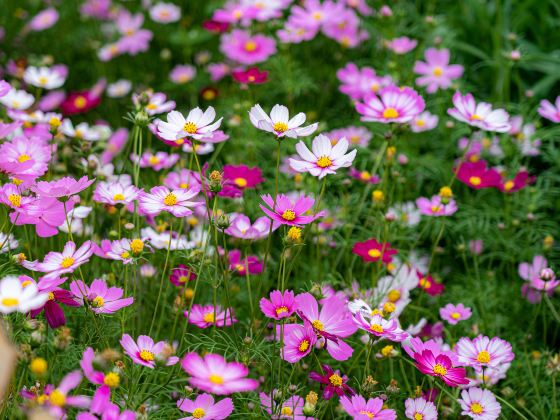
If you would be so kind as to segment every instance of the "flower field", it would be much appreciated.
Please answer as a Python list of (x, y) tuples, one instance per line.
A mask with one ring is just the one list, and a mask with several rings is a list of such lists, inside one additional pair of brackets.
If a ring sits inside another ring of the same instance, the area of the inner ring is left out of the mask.
[(473, 0), (468, 2), (347, 0), (229, 0), (225, 1), (3, 0), (0, 11), (0, 419), (140, 420), (145, 419), (477, 419), (551, 420), (560, 418), (560, 288), (559, 219), (560, 191), (560, 8), (555, 0)]

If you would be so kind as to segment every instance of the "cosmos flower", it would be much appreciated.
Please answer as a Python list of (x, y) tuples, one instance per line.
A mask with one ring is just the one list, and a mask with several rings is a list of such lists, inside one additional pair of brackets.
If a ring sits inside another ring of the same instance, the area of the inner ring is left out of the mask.
[(557, 96), (554, 105), (548, 100), (542, 100), (538, 109), (538, 113), (543, 117), (555, 123), (560, 123), (560, 96)]
[(470, 318), (472, 314), (471, 308), (466, 307), (461, 303), (456, 305), (449, 303), (443, 307), (439, 311), (440, 317), (451, 325), (455, 325), (459, 322)]
[(107, 89), (107, 96), (114, 98), (123, 98), (129, 93), (132, 88), (132, 82), (126, 79), (120, 79), (112, 83), (108, 84)]
[(341, 376), (339, 370), (334, 371), (329, 365), (322, 365), (322, 374), (313, 371), (309, 374), (309, 378), (324, 385), (324, 389), (322, 395), (323, 399), (328, 400), (332, 398), (335, 394), (340, 397), (348, 395), (353, 396), (357, 393), (346, 383), (349, 378), (345, 375)]
[(29, 108), (34, 102), (34, 97), (30, 94), (23, 90), (18, 90), (12, 87), (8, 92), (8, 93), (0, 97), (0, 103), (6, 107), (10, 109), (21, 110), (25, 110)]
[(85, 409), (90, 406), (91, 400), (89, 397), (79, 395), (69, 396), (69, 392), (78, 387), (82, 379), (82, 375), (79, 370), (75, 370), (66, 375), (61, 381), (58, 387), (49, 386), (45, 386), (46, 404), (51, 415), (57, 418), (63, 418), (65, 415), (65, 409), (68, 408), (75, 407)]
[(100, 140), (99, 132), (95, 130), (95, 128), (84, 122), (74, 126), (68, 118), (63, 121), (60, 129), (62, 133), (69, 137), (92, 142)]
[(74, 204), (72, 200), (65, 202), (66, 206), (55, 198), (41, 197), (37, 197), (25, 205), (18, 208), (14, 212), (10, 213), (10, 220), (13, 224), (18, 226), (30, 224), (34, 225), (36, 234), (40, 237), (48, 237), (53, 236), (59, 233), (59, 227), (66, 223), (66, 212), (71, 212)]
[[(296, 363), (311, 352), (317, 341), (317, 334), (312, 326), (309, 322), (305, 321), (303, 325), (299, 324), (288, 324), (283, 327), (283, 346), (280, 351), (280, 355), (282, 359), (290, 363)], [(280, 337), (282, 333), (281, 327), (277, 326), (277, 337)]]
[(238, 392), (254, 391), (260, 384), (257, 380), (246, 378), (249, 372), (248, 368), (243, 364), (236, 362), (227, 362), (221, 355), (209, 353), (201, 357), (196, 352), (192, 352), (185, 355), (181, 362), (181, 366), (186, 373), (190, 375), (189, 381), (190, 385), (203, 391), (209, 392), (216, 395), (226, 395)]
[(198, 201), (192, 201), (191, 199), (197, 196), (199, 192), (197, 188), (181, 189), (177, 189), (171, 190), (164, 186), (157, 186), (152, 188), (149, 193), (143, 192), (138, 196), (139, 209), (146, 214), (155, 216), (159, 214), (163, 211), (171, 213), (174, 217), (185, 217), (193, 214), (193, 209), (204, 204)]
[(177, 408), (183, 412), (190, 413), (190, 417), (184, 417), (178, 420), (204, 419), (213, 420), (221, 420), (226, 418), (234, 411), (234, 406), (231, 398), (225, 398), (217, 402), (216, 403), (212, 395), (204, 393), (199, 395), (193, 400), (191, 400), (184, 398), (177, 401)]
[(179, 159), (179, 154), (171, 154), (161, 151), (155, 153), (149, 152), (144, 152), (140, 158), (134, 154), (130, 155), (131, 160), (142, 168), (150, 168), (155, 171), (159, 171), (173, 167)]
[(494, 395), (490, 390), (473, 387), (461, 392), (461, 398), (457, 400), (461, 406), (462, 410), (463, 410), (461, 414), (478, 420), (495, 420), (500, 416), (501, 408)]
[(200, 178), (199, 174), (193, 171), (186, 169), (180, 169), (179, 171), (169, 172), (166, 176), (164, 180), (164, 184), (171, 189), (176, 189), (183, 188), (181, 189), (197, 188), (201, 189), (201, 185)]
[(256, 240), (266, 238), (270, 231), (270, 226), (272, 222), (272, 226), (272, 231), (276, 230), (280, 224), (276, 222), (273, 222), (268, 217), (264, 216), (257, 218), (254, 223), (251, 223), (250, 218), (243, 214), (234, 214), (230, 216), (230, 226), (224, 230), (225, 233), (236, 238), (248, 240)]
[(348, 63), (345, 67), (337, 71), (337, 77), (341, 83), (339, 90), (354, 100), (361, 100), (370, 94), (379, 92), (381, 88), (391, 85), (393, 82), (391, 76), (381, 76), (377, 75), (374, 69), (370, 67), (359, 68), (353, 63)]
[[(50, 327), (54, 329), (66, 324), (65, 316), (60, 304), (63, 304), (67, 306), (80, 306), (73, 298), (73, 295), (68, 291), (63, 289), (58, 286), (65, 282), (66, 278), (61, 279), (41, 280), (37, 283), (37, 288), (40, 293), (48, 293), (48, 299), (43, 306), (32, 310), (30, 314), (32, 318), (36, 318), (40, 313), (44, 311), (45, 317)], [(20, 276), (19, 278), (24, 288), (36, 282), (33, 279), (27, 276)]]
[(438, 217), (441, 216), (449, 216), (453, 214), (457, 211), (457, 206), (455, 200), (451, 199), (447, 199), (445, 204), (443, 203), (440, 195), (433, 195), (430, 199), (425, 197), (421, 197), (416, 200), (416, 204), (422, 215)]
[(350, 167), (349, 174), (351, 177), (364, 183), (379, 184), (380, 180), (379, 176), (375, 175), (373, 175), (368, 171), (367, 170), (361, 171), (353, 167)]
[(106, 182), (102, 181), (97, 183), (93, 196), (93, 200), (100, 203), (112, 205), (119, 205), (128, 206), (136, 200), (140, 192), (134, 185), (123, 185), (123, 183), (116, 181), (112, 181)]
[(46, 273), (42, 279), (52, 279), (60, 277), (62, 274), (74, 272), (78, 267), (88, 262), (93, 252), (91, 241), (85, 241), (77, 250), (74, 242), (70, 241), (66, 243), (62, 252), (49, 252), (44, 258), (43, 262), (33, 261), (34, 262), (25, 261), (21, 264), (26, 268), (30, 270)]
[(507, 193), (512, 193), (520, 190), (524, 188), (528, 185), (534, 183), (537, 177), (530, 176), (526, 170), (522, 169), (517, 172), (513, 179), (508, 179), (503, 177), (498, 187), (502, 192)]
[(181, 17), (181, 11), (180, 7), (176, 6), (175, 4), (162, 2), (158, 2), (152, 6), (149, 10), (149, 14), (151, 19), (156, 22), (166, 24), (178, 21)]
[(214, 108), (210, 106), (204, 112), (198, 107), (191, 110), (188, 114), (186, 118), (178, 111), (172, 111), (167, 114), (167, 122), (159, 120), (157, 125), (158, 135), (166, 140), (173, 141), (183, 141), (177, 144), (183, 144), (185, 136), (198, 140), (208, 137), (221, 126), (222, 118), (214, 121), (216, 114)]
[(23, 313), (43, 307), (49, 298), (49, 294), (44, 292), (40, 292), (37, 286), (33, 281), (25, 285), (17, 276), (6, 276), (0, 282), (0, 313), (7, 314), (17, 311)]
[(377, 337), (385, 338), (385, 339), (396, 342), (400, 342), (404, 340), (408, 337), (408, 334), (399, 328), (397, 321), (394, 319), (387, 320), (378, 314), (373, 315), (370, 319), (366, 319), (359, 311), (354, 317), (354, 321), (359, 328)]
[(417, 41), (404, 36), (390, 40), (385, 43), (386, 48), (390, 49), (395, 53), (401, 55), (405, 54), (413, 50), (417, 46)]
[(453, 97), (453, 102), (454, 108), (449, 108), (447, 112), (454, 118), (458, 120), (466, 123), (472, 126), (480, 128), (486, 131), (500, 132), (501, 133), (507, 132), (511, 129), (511, 125), (509, 121), (509, 115), (505, 110), (501, 109), (493, 110), (491, 105), (484, 102), (476, 103), (472, 94), (463, 95), (457, 91)]
[(304, 127), (300, 127), (305, 123), (306, 119), (305, 114), (300, 112), (290, 119), (288, 107), (276, 104), (271, 111), (270, 116), (266, 114), (258, 103), (250, 109), (249, 114), (251, 123), (257, 128), (261, 130), (273, 133), (278, 139), (285, 136), (290, 138), (305, 137), (311, 135), (318, 128), (318, 122)]
[(490, 338), (486, 336), (480, 335), (473, 339), (466, 337), (462, 337), (457, 343), (454, 350), (457, 354), (460, 362), (466, 365), (476, 367), (496, 367), (502, 364), (511, 362), (515, 357), (510, 343), (497, 337)]
[(497, 187), (501, 182), (501, 176), (495, 169), (487, 167), (486, 161), (482, 160), (475, 162), (462, 162), (459, 167), (454, 169), (457, 175), (457, 179), (471, 188), (476, 189), (480, 189), (493, 187)]
[(175, 83), (180, 85), (185, 84), (193, 80), (197, 73), (196, 68), (191, 65), (176, 65), (171, 71), (169, 75), (170, 80)]
[(405, 401), (405, 414), (408, 419), (415, 420), (438, 420), (438, 413), (435, 404), (420, 397), (415, 399), (409, 398)]
[(425, 62), (419, 61), (415, 61), (413, 72), (420, 75), (416, 80), (417, 86), (425, 86), (428, 93), (434, 93), (439, 89), (448, 89), (455, 79), (461, 78), (463, 71), (463, 66), (459, 65), (449, 65), (449, 49), (443, 49), (429, 48), (424, 52)]
[(244, 258), (241, 258), (241, 250), (231, 250), (228, 254), (229, 265), (229, 269), (235, 273), (240, 276), (253, 275), (260, 274), (263, 269), (263, 265), (256, 256), (249, 255)]
[(392, 260), (393, 255), (397, 254), (397, 250), (391, 248), (389, 243), (380, 243), (375, 239), (369, 239), (363, 242), (359, 242), (355, 243), (351, 251), (362, 258), (364, 262), (376, 262), (380, 260), (385, 264), (389, 264)]
[[(295, 395), (280, 401), (279, 402), (272, 399), (270, 393), (261, 392), (259, 395), (261, 405), (271, 417), (273, 419), (288, 419), (292, 418), (296, 420), (305, 420), (310, 419), (303, 412), (305, 401), (302, 397)], [(278, 396), (278, 392), (276, 388), (272, 392), (273, 397)]]
[(267, 82), (268, 78), (268, 71), (261, 71), (256, 67), (252, 67), (246, 70), (233, 70), (232, 75), (233, 79), (239, 83), (246, 84), (262, 84)]
[(137, 107), (142, 107), (150, 117), (159, 114), (172, 111), (176, 105), (175, 101), (167, 101), (167, 97), (165, 93), (148, 91), (140, 95), (135, 94), (132, 96), (133, 104)]
[(414, 90), (408, 87), (401, 88), (391, 85), (381, 89), (378, 95), (372, 94), (366, 96), (362, 102), (357, 102), (355, 106), (358, 113), (362, 115), (360, 120), (386, 123), (407, 123), (413, 120), (417, 116), (424, 111), (425, 105), (423, 98)]
[(214, 325), (217, 327), (227, 327), (232, 325), (232, 323), (237, 323), (237, 319), (233, 315), (233, 311), (230, 307), (224, 310), (219, 306), (194, 304), (190, 312), (188, 310), (184, 311), (184, 316), (187, 318), (189, 323), (203, 329), (208, 328)]
[(34, 192), (39, 196), (43, 197), (58, 198), (67, 198), (79, 193), (89, 187), (96, 180), (94, 179), (89, 180), (87, 176), (84, 176), (77, 180), (71, 177), (64, 177), (50, 182), (42, 181), (37, 182), (31, 189)]
[(179, 266), (172, 269), (169, 278), (170, 282), (176, 286), (180, 287), (185, 286), (188, 282), (196, 280), (197, 276), (195, 272), (189, 267), (183, 264), (179, 264)]
[(62, 113), (66, 116), (85, 113), (100, 105), (101, 101), (101, 95), (105, 87), (105, 81), (100, 79), (91, 89), (82, 91), (70, 92), (63, 101), (60, 106)]
[(92, 347), (87, 347), (83, 353), (80, 365), (87, 379), (93, 384), (105, 386), (110, 394), (109, 388), (118, 386), (120, 382), (120, 375), (115, 371), (104, 372), (95, 370), (94, 364), (99, 365), (99, 358), (96, 359), (94, 351)]
[(47, 29), (55, 25), (59, 18), (59, 15), (56, 9), (52, 8), (48, 8), (43, 10), (37, 14), (31, 19), (29, 23), (29, 27), (32, 31), (39, 32)]
[(261, 310), (266, 317), (278, 320), (290, 317), (295, 312), (296, 306), (294, 292), (289, 290), (284, 291), (284, 293), (278, 290), (274, 290), (269, 294), (269, 299), (262, 297), (259, 303)]
[(311, 223), (325, 214), (323, 210), (313, 215), (303, 215), (306, 213), (314, 206), (315, 200), (310, 197), (303, 195), (294, 200), (292, 200), (283, 194), (279, 194), (275, 200), (269, 195), (260, 196), (264, 202), (269, 208), (268, 208), (261, 204), (260, 207), (263, 212), (274, 221), (290, 226), (298, 226)]
[(95, 420), (99, 418), (103, 419), (134, 420), (136, 419), (136, 413), (130, 410), (125, 410), (121, 412), (121, 410), (118, 405), (111, 402), (110, 389), (108, 386), (101, 386), (96, 391), (91, 402), (90, 411), (88, 412), (83, 412), (77, 415), (76, 420)]
[(174, 356), (168, 358), (165, 351), (166, 344), (163, 340), (156, 343), (154, 341), (151, 337), (141, 334), (135, 342), (130, 335), (124, 334), (121, 339), (120, 343), (126, 354), (132, 359), (133, 363), (148, 367), (152, 369), (156, 366), (156, 361), (161, 361), (168, 366), (176, 364), (178, 362), (178, 358)]
[(76, 301), (82, 306), (88, 301), (88, 305), (92, 311), (98, 314), (111, 314), (127, 306), (131, 305), (134, 301), (133, 297), (122, 298), (124, 292), (122, 288), (114, 287), (109, 287), (104, 279), (95, 279), (88, 287), (83, 281), (79, 280), (73, 281), (70, 285), (70, 290), (74, 296)]
[(299, 155), (302, 160), (291, 158), (289, 160), (291, 168), (298, 172), (308, 172), (312, 175), (321, 179), (328, 174), (335, 174), (337, 169), (344, 167), (348, 167), (352, 164), (357, 152), (355, 149), (346, 154), (349, 143), (345, 138), (340, 139), (333, 148), (331, 141), (327, 136), (321, 134), (314, 138), (312, 146), (312, 152), (308, 149), (304, 142), (301, 141), (296, 144), (296, 149)]
[(348, 396), (343, 396), (339, 399), (341, 404), (346, 413), (354, 419), (365, 419), (394, 420), (398, 419), (395, 410), (384, 408), (384, 400), (380, 398), (371, 398), (367, 400), (363, 397), (359, 395), (354, 395), (349, 398)]
[(23, 77), (25, 82), (36, 87), (47, 89), (49, 90), (58, 88), (62, 86), (65, 81), (65, 77), (59, 72), (52, 68), (44, 67), (39, 67), (29, 66), (25, 71)]
[(229, 59), (242, 64), (251, 65), (265, 61), (271, 56), (276, 53), (276, 42), (273, 38), (260, 34), (251, 35), (249, 32), (239, 29), (235, 29), (228, 34), (221, 35), (220, 51)]
[(420, 353), (415, 353), (414, 355), (415, 365), (422, 373), (442, 379), (448, 386), (455, 387), (469, 383), (469, 381), (466, 377), (466, 372), (464, 368), (454, 367), (451, 359), (442, 353), (436, 356), (429, 350), (425, 350)]
[(434, 115), (427, 111), (424, 111), (416, 116), (410, 123), (409, 122), (411, 131), (416, 133), (421, 132), (428, 131), (433, 129), (437, 126), (439, 119), (438, 115)]
[(15, 136), (9, 141), (4, 141), (0, 147), (0, 154), (3, 158), (0, 162), (0, 170), (22, 181), (26, 181), (27, 184), (46, 173), (51, 156), (51, 148), (25, 136)]
[(218, 195), (222, 196), (234, 198), (242, 196), (244, 190), (248, 189), (252, 189), (263, 182), (262, 171), (257, 167), (249, 167), (245, 165), (224, 165), (222, 177), (223, 175), (222, 189)]

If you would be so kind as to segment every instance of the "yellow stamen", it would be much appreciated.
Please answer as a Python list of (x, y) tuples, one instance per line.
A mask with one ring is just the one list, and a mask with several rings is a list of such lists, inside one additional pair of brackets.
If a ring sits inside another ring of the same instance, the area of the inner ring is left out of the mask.
[(85, 97), (80, 95), (81, 96), (77, 96), (74, 101), (74, 106), (79, 109), (86, 107), (87, 101)]
[(133, 253), (134, 254), (138, 254), (142, 252), (144, 247), (144, 244), (142, 240), (138, 239), (133, 239), (130, 243), (130, 248)]
[(392, 290), (388, 292), (388, 299), (389, 301), (394, 303), (398, 301), (399, 300), (401, 296), (401, 292), (399, 290), (395, 289)]
[(447, 374), (447, 369), (443, 366), (439, 364), (436, 364), (433, 368), (433, 373), (437, 375), (442, 376)]
[(205, 410), (201, 408), (196, 408), (192, 413), (192, 415), (195, 419), (199, 419), (204, 417), (205, 415)]
[(121, 201), (125, 200), (125, 196), (122, 194), (120, 193), (118, 193), (114, 195), (113, 200), (116, 201)]
[(330, 383), (335, 386), (339, 387), (342, 385), (343, 381), (342, 376), (341, 378), (338, 374), (334, 374), (329, 377), (329, 379)]
[(286, 132), (288, 130), (288, 126), (286, 123), (282, 122), (276, 122), (273, 127), (273, 129), (275, 132), (282, 133)]
[(256, 50), (257, 49), (257, 45), (254, 41), (250, 40), (244, 44), (244, 47), (245, 51), (250, 52), (252, 52)]
[(275, 311), (277, 316), (279, 316), (281, 314), (288, 312), (288, 308), (285, 306), (281, 306), (275, 309)]
[(224, 380), (222, 376), (215, 374), (211, 374), (209, 378), (210, 382), (216, 385), (222, 385), (224, 382)]
[(109, 373), (105, 375), (104, 380), (103, 379), (104, 384), (110, 387), (114, 387), (118, 386), (120, 382), (120, 378), (119, 375), (113, 372), (109, 372)]
[(50, 393), (49, 398), (50, 404), (51, 404), (58, 407), (62, 407), (64, 406), (66, 401), (66, 397), (62, 392), (57, 389), (55, 389)]
[(456, 320), (461, 318), (461, 317), (460, 313), (456, 312), (454, 312), (450, 314), (451, 318), (456, 319)]
[(372, 258), (378, 258), (382, 255), (380, 251), (379, 250), (374, 248), (375, 249), (370, 249), (368, 252), (368, 256), (370, 256)]
[(31, 158), (30, 156), (26, 154), (23, 154), (18, 157), (18, 161), (21, 163), (23, 163), (27, 161), (31, 160)]
[(441, 67), (435, 67), (433, 70), (433, 75), (437, 77), (441, 76), (443, 73), (443, 71)]
[(248, 184), (246, 179), (244, 178), (236, 178), (235, 177), (234, 182), (237, 186), (241, 188), (245, 188), (247, 185)]
[(281, 411), (281, 415), (286, 416), (290, 416), (290, 418), (293, 414), (293, 411), (291, 407), (287, 406), (283, 407), (282, 407)]
[(15, 194), (10, 194), (8, 197), (8, 199), (12, 205), (12, 206), (16, 207), (20, 207), (21, 205), (21, 195)]
[(319, 320), (314, 320), (312, 323), (313, 328), (318, 331), (323, 331), (324, 329), (324, 324)]
[(191, 122), (186, 122), (183, 127), (183, 131), (184, 131), (190, 134), (195, 134), (197, 131), (197, 126), (195, 123)]
[(484, 409), (481, 404), (480, 404), (476, 402), (472, 404), (470, 408), (471, 412), (475, 414), (480, 414), (482, 413)]
[(482, 120), (482, 117), (477, 114), (473, 114), (470, 116), (470, 120), (473, 121), (478, 120)]
[(399, 113), (395, 108), (389, 107), (385, 109), (383, 113), (383, 118), (388, 119), (392, 119), (397, 118), (399, 117)]
[(63, 268), (67, 268), (71, 267), (74, 263), (75, 262), (74, 258), (70, 257), (64, 257), (61, 263), (61, 267)]
[(209, 312), (205, 314), (204, 314), (203, 318), (204, 322), (209, 323), (214, 323), (215, 321), (215, 317), (213, 312)]
[(317, 166), (324, 168), (328, 167), (332, 165), (332, 162), (330, 158), (326, 156), (321, 156), (317, 161)]
[(476, 360), (480, 363), (482, 363), (486, 364), (490, 362), (491, 358), (491, 357), (488, 351), (484, 350), (480, 352), (479, 353)]
[(293, 221), (296, 217), (296, 215), (294, 211), (290, 209), (286, 209), (282, 214), (282, 218), (285, 220), (289, 221)]
[(100, 296), (96, 296), (92, 301), (92, 306), (99, 308), (103, 306), (104, 304), (104, 299)]
[(380, 324), (372, 324), (370, 327), (371, 330), (377, 333), (383, 333), (384, 329), (383, 328)]
[(308, 340), (303, 340), (300, 344), (298, 348), (298, 349), (300, 352), (304, 352), (307, 351), (310, 345)]
[(469, 183), (475, 186), (479, 186), (482, 182), (481, 178), (477, 176), (471, 176), (469, 179)]
[(155, 358), (154, 354), (151, 352), (147, 350), (144, 349), (140, 352), (139, 357), (143, 360), (149, 362), (149, 361), (153, 361)]
[(15, 306), (19, 304), (19, 300), (17, 298), (13, 298), (7, 297), (8, 298), (3, 298), (1, 303), (2, 303), (3, 306), (10, 307)]
[(163, 201), (163, 203), (167, 206), (172, 206), (176, 204), (177, 202), (177, 197), (172, 193), (170, 193), (166, 195)]

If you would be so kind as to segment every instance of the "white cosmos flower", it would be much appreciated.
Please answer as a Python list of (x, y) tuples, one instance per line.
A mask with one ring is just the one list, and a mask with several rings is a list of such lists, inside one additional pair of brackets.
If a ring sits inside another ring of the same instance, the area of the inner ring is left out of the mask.
[(54, 70), (47, 67), (37, 67), (31, 66), (26, 69), (24, 73), (23, 78), (25, 82), (36, 87), (47, 89), (55, 89), (60, 87), (65, 83), (65, 78), (58, 72)]
[(115, 82), (108, 85), (107, 88), (107, 96), (114, 98), (121, 98), (127, 95), (130, 91), (132, 87), (132, 83), (128, 80), (124, 79), (120, 79)]
[(93, 127), (91, 127), (86, 123), (81, 123), (74, 127), (72, 123), (69, 119), (65, 119), (62, 124), (61, 129), (62, 133), (69, 137), (91, 141), (96, 141), (101, 138), (99, 130)]
[(23, 287), (17, 276), (8, 276), (0, 281), (0, 312), (4, 314), (12, 313), (16, 311), (26, 313), (31, 310), (36, 309), (44, 305), (48, 299), (49, 295), (48, 293), (39, 293), (37, 287), (33, 282)]
[(209, 106), (204, 112), (198, 107), (190, 111), (186, 118), (179, 111), (172, 111), (167, 114), (167, 122), (161, 120), (157, 120), (157, 129), (158, 133), (163, 139), (171, 141), (181, 140), (182, 145), (184, 137), (190, 137), (199, 140), (207, 137), (221, 126), (222, 117), (213, 122), (216, 117), (216, 113), (213, 107)]
[(28, 108), (32, 105), (34, 101), (34, 97), (30, 94), (25, 91), (12, 88), (7, 94), (0, 99), (0, 103), (7, 107), (11, 109), (24, 110)]
[(318, 128), (318, 122), (304, 127), (300, 126), (306, 122), (306, 115), (303, 113), (299, 113), (290, 119), (288, 108), (282, 105), (276, 104), (271, 111), (270, 116), (265, 113), (261, 106), (257, 104), (250, 109), (249, 116), (252, 123), (256, 128), (273, 133), (279, 138), (284, 136), (292, 138), (303, 137), (311, 135)]

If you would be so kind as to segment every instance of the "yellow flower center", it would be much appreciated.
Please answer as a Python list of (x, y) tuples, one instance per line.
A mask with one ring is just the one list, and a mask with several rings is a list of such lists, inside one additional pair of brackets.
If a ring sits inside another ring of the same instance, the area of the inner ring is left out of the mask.
[(394, 303), (390, 302), (385, 302), (385, 303), (383, 306), (383, 311), (387, 313), (391, 313), (395, 311), (396, 307)]
[(48, 366), (46, 360), (42, 358), (35, 358), (31, 361), (30, 365), (30, 369), (33, 373), (37, 375), (41, 375), (45, 373), (47, 370)]
[(328, 167), (332, 165), (332, 162), (330, 158), (326, 156), (321, 156), (317, 161), (317, 166), (324, 168)]
[(324, 324), (319, 320), (314, 320), (312, 323), (313, 328), (318, 331), (323, 331), (324, 329)]
[(222, 385), (224, 382), (224, 380), (222, 376), (215, 374), (211, 374), (209, 378), (210, 382), (216, 385)]
[(215, 317), (213, 312), (209, 312), (204, 314), (203, 319), (206, 323), (214, 323), (215, 321)]
[(143, 360), (147, 362), (152, 361), (156, 358), (152, 352), (145, 349), (144, 349), (140, 352), (139, 357)]
[(482, 181), (480, 177), (476, 176), (471, 176), (469, 179), (469, 183), (475, 186), (476, 186), (480, 185)]
[(447, 369), (443, 366), (439, 364), (436, 364), (433, 368), (433, 372), (434, 374), (442, 376), (447, 374)]
[(484, 351), (479, 352), (479, 353), (476, 360), (480, 363), (489, 363), (491, 359), (491, 357), (488, 351), (482, 350)]
[(273, 127), (274, 131), (279, 133), (283, 133), (287, 131), (288, 130), (288, 126), (286, 123), (282, 122), (276, 122)]
[(247, 186), (247, 180), (244, 178), (236, 178), (235, 177), (234, 182), (238, 187), (243, 188)]
[(379, 250), (374, 248), (375, 249), (370, 249), (368, 252), (368, 256), (370, 256), (372, 258), (378, 258), (382, 255), (380, 251)]
[(511, 180), (509, 180), (504, 184), (504, 188), (506, 191), (510, 191), (515, 185), (515, 183)]
[(170, 193), (166, 195), (163, 201), (163, 203), (167, 206), (172, 206), (176, 204), (177, 202), (177, 197), (172, 193)]
[(150, 110), (154, 110), (157, 109), (157, 105), (152, 103), (150, 103), (145, 107)]
[(120, 254), (121, 258), (126, 259), (130, 258), (130, 253), (127, 251), (125, 251)]
[(80, 109), (85, 107), (87, 103), (87, 101), (85, 97), (80, 95), (81, 96), (77, 96), (74, 101), (74, 105), (75, 107)]
[(8, 199), (13, 206), (16, 207), (20, 207), (21, 205), (21, 195), (15, 194), (10, 194), (8, 197)]
[(414, 420), (423, 420), (424, 416), (423, 415), (419, 413), (415, 413), (414, 416)]
[(53, 301), (54, 301), (55, 297), (53, 292), (49, 292), (48, 295), (48, 300)]
[(139, 239), (133, 239), (130, 243), (130, 247), (131, 251), (135, 254), (138, 254), (143, 251), (144, 245), (143, 241)]
[(192, 416), (196, 419), (199, 419), (205, 416), (205, 410), (201, 408), (197, 408), (192, 412)]
[(60, 407), (64, 406), (65, 405), (66, 397), (60, 390), (56, 389), (50, 393), (49, 398), (50, 403), (55, 406)]
[(282, 218), (288, 221), (293, 221), (296, 217), (296, 215), (294, 211), (290, 209), (286, 210), (282, 213)]
[(370, 412), (365, 410), (361, 410), (359, 413), (360, 415), (364, 415), (371, 419), (375, 418), (374, 417), (374, 414)]
[(393, 352), (394, 348), (392, 345), (387, 345), (381, 349), (381, 354), (385, 357), (387, 357)]
[(195, 123), (191, 122), (186, 122), (183, 127), (183, 131), (184, 131), (190, 134), (195, 134), (197, 131), (197, 126)]
[(481, 414), (483, 411), (484, 410), (481, 404), (477, 403), (473, 403), (470, 408), (471, 412), (475, 414)]
[(365, 181), (369, 180), (371, 178), (371, 174), (367, 171), (363, 171), (361, 172), (360, 173), (360, 179), (361, 179)]
[(437, 77), (441, 76), (443, 73), (443, 71), (441, 67), (435, 67), (433, 70), (433, 75)]
[(383, 118), (388, 119), (392, 119), (397, 118), (399, 117), (399, 113), (395, 108), (389, 107), (385, 109), (383, 113)]
[(379, 202), (383, 201), (384, 199), (384, 195), (383, 191), (379, 190), (374, 190), (372, 193), (372, 197), (374, 201)]
[(121, 193), (118, 193), (114, 195), (113, 200), (116, 201), (121, 201), (125, 200), (125, 196)]
[(281, 315), (280, 314), (288, 312), (288, 308), (285, 306), (281, 306), (277, 308), (276, 309), (275, 311), (277, 316)]
[(432, 205), (430, 209), (432, 213), (438, 213), (440, 210), (440, 206), (438, 205)]
[(75, 262), (74, 258), (70, 257), (64, 257), (61, 263), (61, 267), (63, 268), (67, 268), (71, 267), (74, 263)]
[(461, 316), (460, 313), (456, 312), (451, 313), (451, 318), (456, 319), (460, 319)]
[(189, 184), (187, 183), (181, 183), (180, 182), (179, 187), (183, 189), (187, 189), (189, 188)]
[(245, 51), (250, 52), (252, 52), (256, 50), (257, 48), (257, 43), (251, 40), (247, 40), (249, 41), (245, 42), (244, 47)]
[(401, 292), (399, 290), (395, 289), (392, 290), (388, 292), (388, 300), (393, 303), (398, 301), (399, 300), (401, 296)]
[(99, 308), (103, 306), (104, 304), (104, 299), (100, 296), (96, 296), (92, 301), (92, 306)]
[(445, 187), (441, 187), (439, 193), (440, 197), (445, 198), (451, 198), (453, 195), (451, 188), (444, 186)]
[(300, 352), (304, 352), (307, 351), (310, 345), (308, 340), (303, 340), (300, 344), (298, 348), (298, 349)]
[(21, 283), (22, 288), (24, 288), (30, 285), (31, 284), (33, 283), (29, 280), (26, 280)]
[(342, 377), (337, 374), (334, 374), (329, 377), (329, 379), (330, 383), (334, 386), (339, 387), (341, 386), (343, 382)]
[(297, 240), (301, 239), (301, 229), (296, 227), (291, 227), (288, 232), (287, 234), (288, 238), (292, 240), (293, 241), (299, 241)]
[(473, 114), (470, 116), (470, 120), (473, 121), (478, 120), (482, 120), (482, 117), (477, 114)]
[(26, 154), (23, 154), (18, 157), (18, 161), (21, 163), (23, 163), (30, 160), (31, 158), (30, 156)]
[(421, 119), (417, 119), (415, 122), (415, 124), (419, 127), (424, 127), (425, 125), (425, 121)]
[(15, 306), (19, 304), (19, 300), (16, 298), (12, 298), (8, 297), (2, 299), (2, 305), (8, 307), (10, 307)]
[(314, 12), (312, 15), (313, 19), (316, 20), (321, 20), (322, 18), (322, 13), (318, 12)]
[(157, 156), (153, 155), (149, 158), (149, 164), (152, 165), (157, 165), (160, 161), (160, 160)]
[(377, 92), (379, 91), (380, 87), (381, 86), (377, 83), (372, 83), (371, 88), (370, 86), (371, 91), (376, 93)]
[(180, 276), (179, 278), (179, 282), (181, 283), (185, 283), (190, 279), (186, 276)]
[(120, 378), (119, 375), (113, 372), (109, 372), (109, 373), (105, 375), (104, 380), (103, 379), (104, 384), (110, 387), (114, 387), (118, 386), (120, 382)]
[(370, 327), (371, 330), (377, 333), (383, 333), (384, 329), (383, 328), (380, 324), (372, 324)]
[(281, 415), (288, 416), (292, 416), (293, 412), (292, 408), (287, 406), (283, 407), (282, 407), (281, 411)]
[(48, 82), (48, 78), (43, 76), (41, 77), (39, 77), (38, 81), (40, 85), (46, 85)]

